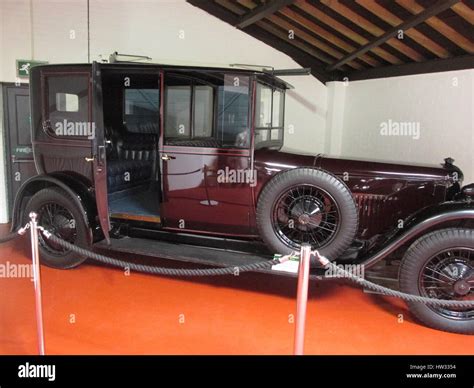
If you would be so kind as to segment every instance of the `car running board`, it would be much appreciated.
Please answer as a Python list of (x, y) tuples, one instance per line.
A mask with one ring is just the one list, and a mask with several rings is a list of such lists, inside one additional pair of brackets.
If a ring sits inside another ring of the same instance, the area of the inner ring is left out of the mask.
[[(93, 245), (94, 250), (100, 253), (104, 253), (104, 251), (125, 253), (140, 256), (177, 261), (196, 264), (205, 266), (222, 267), (234, 267), (272, 259), (268, 256), (244, 252), (229, 251), (229, 250), (205, 247), (185, 244), (180, 244), (162, 241), (138, 238), (134, 237), (125, 237), (120, 239), (112, 239), (109, 246), (104, 240)], [(296, 277), (297, 274), (288, 272), (271, 270), (259, 270), (259, 272), (277, 275)], [(313, 274), (309, 276), (311, 280), (322, 279), (318, 275)]]

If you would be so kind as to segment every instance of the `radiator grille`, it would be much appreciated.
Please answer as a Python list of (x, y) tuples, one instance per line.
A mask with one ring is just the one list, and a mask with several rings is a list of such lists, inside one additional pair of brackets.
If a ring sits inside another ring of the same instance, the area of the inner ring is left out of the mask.
[(398, 197), (390, 197), (385, 195), (367, 194), (354, 194), (354, 199), (358, 208), (359, 214), (359, 236), (366, 238), (370, 237), (375, 234), (381, 233), (385, 229), (390, 226), (394, 226), (394, 222), (397, 206)]

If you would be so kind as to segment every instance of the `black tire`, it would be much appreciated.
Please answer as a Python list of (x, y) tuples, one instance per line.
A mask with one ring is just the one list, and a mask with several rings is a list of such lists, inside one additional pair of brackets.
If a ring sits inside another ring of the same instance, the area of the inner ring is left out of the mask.
[[(24, 214), (26, 222), (29, 221), (29, 213), (33, 211), (38, 214), (37, 223), (49, 230), (53, 229), (53, 233), (57, 236), (83, 248), (88, 248), (88, 229), (83, 219), (83, 210), (78, 208), (75, 203), (65, 191), (55, 187), (41, 189), (31, 198), (26, 207)], [(66, 250), (50, 242), (39, 233), (38, 237), (39, 241), (40, 259), (41, 263), (53, 268), (62, 269), (67, 269), (76, 267), (85, 261), (88, 258)], [(55, 216), (50, 215), (56, 211)]]
[[(466, 288), (466, 280), (462, 278), (467, 275), (468, 268), (474, 269), (474, 230), (470, 229), (449, 228), (432, 232), (420, 238), (411, 245), (403, 259), (399, 271), (400, 290), (406, 293), (444, 299), (474, 300), (474, 289)], [(408, 306), (413, 314), (419, 321), (428, 326), (440, 330), (464, 334), (474, 334), (474, 308), (462, 309), (428, 306), (422, 303), (408, 302)]]
[[(329, 173), (315, 168), (298, 168), (280, 173), (270, 180), (263, 190), (259, 198), (257, 208), (257, 225), (261, 237), (272, 252), (286, 254), (298, 249), (304, 243), (308, 243), (329, 259), (334, 260), (347, 249), (352, 242), (357, 232), (358, 226), (358, 214), (356, 205), (349, 189), (341, 180)], [(299, 194), (299, 200), (295, 200), (295, 194)]]

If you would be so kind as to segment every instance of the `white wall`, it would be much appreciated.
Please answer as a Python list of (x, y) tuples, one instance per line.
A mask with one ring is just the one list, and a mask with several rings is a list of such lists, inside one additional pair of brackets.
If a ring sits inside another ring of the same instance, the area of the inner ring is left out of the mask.
[[(335, 96), (340, 99), (343, 92), (344, 101), (341, 155), (354, 157), (418, 163), (440, 164), (445, 157), (452, 156), (456, 163), (464, 172), (466, 177), (465, 182), (474, 182), (474, 118), (473, 114), (474, 102), (474, 69), (467, 70), (348, 82), (346, 86), (339, 83), (345, 90)], [(409, 122), (420, 123), (420, 139), (415, 139), (411, 136), (381, 136), (381, 123), (390, 121), (395, 122)], [(329, 134), (330, 138), (329, 144), (337, 143), (337, 129), (335, 134)], [(334, 97), (330, 94), (329, 107)]]
[(87, 62), (87, 2), (83, 0), (0, 0), (0, 13), (2, 17), (0, 25), (0, 43), (3, 47), (0, 53), (0, 81), (9, 82), (16, 82), (16, 59), (25, 59), (44, 60), (53, 63), (62, 63)]

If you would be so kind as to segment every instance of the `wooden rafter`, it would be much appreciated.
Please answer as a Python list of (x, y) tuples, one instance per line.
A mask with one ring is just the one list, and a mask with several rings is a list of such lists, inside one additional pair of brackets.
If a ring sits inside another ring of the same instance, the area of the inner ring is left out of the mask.
[[(312, 1), (295, 0), (291, 6), (283, 6), (256, 19), (244, 29), (244, 32), (290, 56), (301, 66), (311, 68), (311, 73), (321, 81), (340, 80), (347, 76), (354, 80), (474, 68), (473, 42), (470, 38), (469, 26), (464, 21), (474, 24), (474, 13), (469, 2), (458, 0), (438, 0), (431, 2), (416, 0), (393, 0), (412, 14), (404, 21), (395, 14), (391, 6), (385, 7), (383, 0), (352, 0), (359, 4), (355, 7), (342, 0), (319, 0), (324, 6)], [(271, 0), (186, 0), (232, 26), (236, 26), (247, 16), (257, 9), (262, 10), (262, 4), (276, 4)], [(361, 5), (389, 25), (389, 30), (384, 30), (377, 25), (378, 20), (360, 9)], [(433, 60), (427, 60), (422, 56), (427, 48), (441, 58)], [(394, 38), (401, 29), (410, 39), (407, 43)], [(459, 56), (460, 51), (445, 40), (448, 39), (472, 55)], [(453, 11), (437, 17), (437, 13), (449, 8)], [(447, 49), (457, 56), (442, 59), (447, 53)], [(415, 51), (420, 44), (426, 48), (423, 52)], [(411, 58), (414, 62), (403, 63), (404, 58)], [(385, 42), (396, 50), (381, 46)], [(419, 30), (416, 23), (426, 23)], [(417, 45), (409, 45), (410, 41), (417, 42)], [(366, 31), (358, 34), (361, 28)], [(425, 10), (421, 4), (428, 5)], [(370, 66), (365, 67), (363, 61)], [(425, 26), (430, 26), (431, 32)]]
[[(287, 31), (293, 31), (295, 36), (307, 42), (307, 43), (337, 59), (342, 59), (344, 56), (344, 54), (322, 41), (318, 39), (288, 22), (282, 18), (276, 15), (269, 15), (266, 19), (279, 26)], [(252, 0), (237, 0), (237, 2), (247, 8), (252, 9), (256, 7), (256, 3)], [(356, 62), (352, 61), (347, 62), (347, 64), (354, 69), (360, 69), (363, 67)], [(263, 20), (256, 23), (260, 27), (267, 29), (269, 24), (265, 24)], [(291, 41), (295, 41), (295, 39), (291, 39)]]
[(253, 8), (249, 13), (242, 16), (240, 22), (235, 26), (239, 28), (244, 28), (248, 26), (273, 14), (280, 9), (285, 7), (293, 2), (293, 0), (274, 0), (260, 6)]
[[(321, 0), (322, 3), (352, 22), (356, 24), (373, 35), (379, 37), (384, 35), (385, 31), (380, 28), (352, 10), (348, 7), (336, 0)], [(404, 55), (415, 61), (420, 62), (426, 60), (425, 57), (401, 41), (395, 38), (390, 38), (383, 42), (391, 46)]]
[(358, 49), (357, 51), (350, 54), (329, 67), (328, 70), (334, 70), (351, 60), (368, 51), (372, 48), (380, 45), (389, 40), (398, 34), (400, 30), (406, 31), (443, 11), (447, 9), (460, 0), (438, 0), (435, 4), (418, 14), (413, 16), (399, 25), (392, 28), (368, 44)]
[[(401, 25), (404, 21), (389, 11), (389, 10), (372, 0), (356, 0), (357, 3), (378, 17), (394, 27)], [(431, 39), (414, 28), (412, 28), (404, 32), (408, 36), (414, 40), (414, 41), (423, 46), (440, 58), (447, 58), (451, 56), (450, 52)], [(420, 6), (421, 10), (414, 13), (417, 14), (424, 10), (424, 8)]]
[[(459, 33), (454, 29), (439, 18), (434, 16), (426, 20), (426, 24), (427, 24), (457, 45), (472, 55), (474, 52), (474, 42), (468, 39), (464, 36)], [(418, 14), (425, 9), (414, 0), (396, 0), (397, 3), (409, 11), (414, 14)], [(474, 14), (474, 10), (470, 12)]]
[[(297, 0), (295, 3), (296, 6), (305, 12), (319, 20), (321, 22), (327, 25), (358, 44), (364, 45), (370, 42), (367, 39), (330, 16), (315, 7), (304, 0)], [(375, 54), (389, 63), (394, 64), (399, 64), (403, 62), (398, 58), (380, 47), (377, 47), (370, 50)]]
[[(287, 31), (294, 31), (294, 35), (299, 38), (304, 40), (308, 43), (317, 48), (327, 53), (333, 57), (341, 60), (344, 56), (344, 54), (330, 46), (324, 42), (318, 39), (283, 19), (275, 15), (272, 15), (266, 19), (271, 21), (275, 24)], [(363, 67), (357, 63), (353, 61), (348, 61), (347, 64), (351, 67), (355, 69), (360, 69)]]
[[(281, 10), (280, 13), (303, 27), (320, 36), (326, 40), (337, 46), (346, 52), (353, 52), (356, 48), (345, 41), (339, 38), (325, 29), (296, 12), (288, 8), (287, 9)], [(359, 59), (372, 66), (377, 66), (381, 64), (378, 61), (366, 54), (362, 55)]]
[(400, 65), (385, 66), (376, 68), (371, 68), (349, 74), (352, 80), (360, 80), (391, 77), (416, 74), (424, 74), (436, 72), (453, 71), (457, 70), (470, 69), (474, 68), (474, 55), (466, 55), (464, 56), (459, 56), (446, 59), (437, 59), (420, 63), (416, 62), (408, 63)]
[[(270, 33), (285, 42), (294, 46), (322, 62), (328, 64), (333, 62), (335, 57), (330, 55), (326, 54), (324, 49), (328, 47), (313, 37), (304, 35), (304, 33), (300, 34), (298, 30), (294, 32), (302, 38), (307, 38), (305, 43), (299, 40), (290, 38), (289, 34), (276, 27), (267, 21), (262, 20), (255, 23), (256, 26)], [(216, 0), (215, 2), (238, 15), (242, 15), (247, 14), (239, 5), (228, 0)], [(285, 21), (273, 16), (269, 19), (275, 24), (278, 24), (280, 28), (291, 27)], [(242, 0), (238, 3), (248, 8), (257, 6), (251, 1)], [(338, 56), (335, 58), (342, 58), (344, 55), (337, 51), (332, 53)], [(358, 70), (362, 68), (359, 64), (353, 64), (352, 68)], [(315, 50), (316, 46), (319, 50)]]
[(473, 10), (465, 4), (461, 2), (456, 4), (452, 7), (452, 10), (467, 21), (472, 25), (474, 25), (474, 10)]
[[(286, 34), (277, 28), (268, 23), (264, 21), (259, 21), (254, 24), (281, 39), (291, 44), (315, 58), (325, 63), (331, 63), (331, 57), (320, 52), (303, 43), (290, 39), (288, 34)], [(238, 5), (228, 0), (216, 0), (216, 3), (222, 6), (238, 15), (242, 15), (247, 14)]]
[[(274, 34), (263, 29), (256, 24), (248, 27), (245, 31), (249, 35), (282, 52), (293, 58), (297, 63), (303, 67), (311, 69), (311, 74), (322, 82), (326, 82), (334, 78), (324, 70), (323, 62), (313, 56), (308, 54), (304, 51), (294, 45), (293, 42), (291, 44), (281, 39), (276, 39)], [(237, 24), (239, 19), (239, 15), (244, 11), (235, 4), (227, 0), (218, 0), (214, 1), (204, 0), (187, 0), (188, 3), (205, 11), (215, 17), (233, 26)], [(232, 11), (233, 7), (237, 12)], [(228, 9), (226, 5), (230, 7)]]
[(332, 61), (330, 56), (322, 53), (316, 50), (312, 47), (307, 44), (303, 43), (298, 40), (290, 39), (289, 35), (269, 23), (264, 21), (258, 22), (258, 26), (269, 32), (274, 35), (280, 39), (285, 41), (290, 44), (305, 52), (315, 58), (325, 63), (329, 63)]

